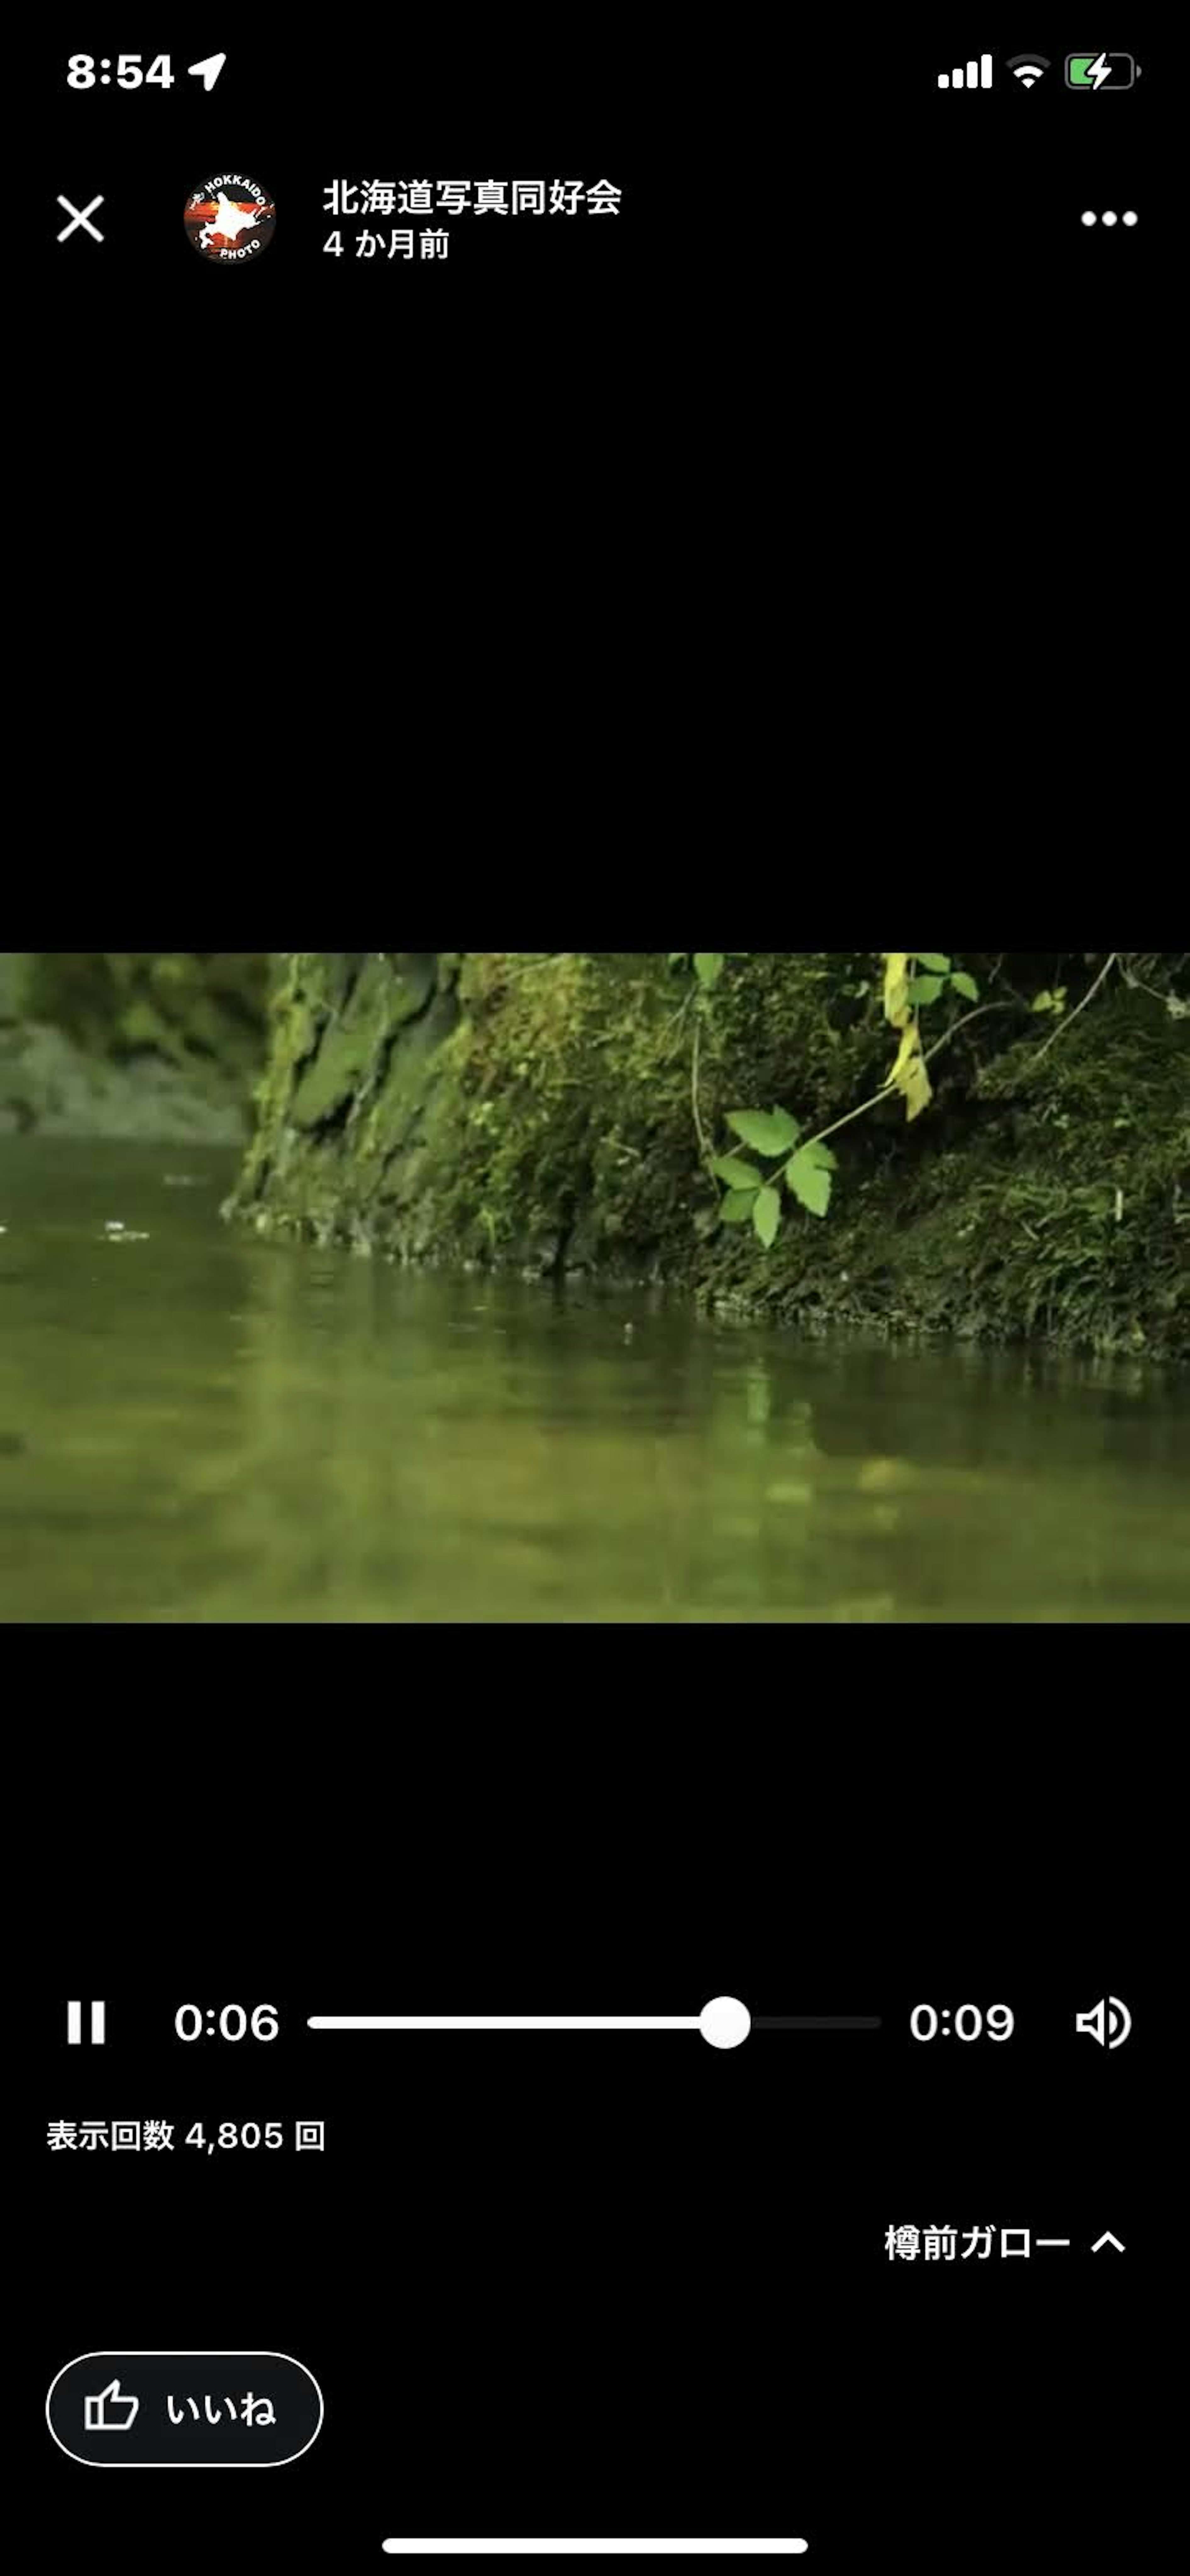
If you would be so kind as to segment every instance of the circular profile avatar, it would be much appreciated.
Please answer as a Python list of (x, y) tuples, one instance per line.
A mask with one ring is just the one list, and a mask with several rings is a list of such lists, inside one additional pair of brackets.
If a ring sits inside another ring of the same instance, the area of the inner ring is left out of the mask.
[(276, 207), (257, 181), (242, 173), (221, 173), (203, 182), (187, 201), (184, 218), (187, 235), (199, 256), (226, 266), (247, 266), (256, 260), (270, 244), (276, 228)]

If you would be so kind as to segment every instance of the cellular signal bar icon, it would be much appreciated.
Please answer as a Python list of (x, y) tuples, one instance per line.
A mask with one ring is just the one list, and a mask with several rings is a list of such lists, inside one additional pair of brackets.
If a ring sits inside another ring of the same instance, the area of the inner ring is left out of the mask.
[(962, 66), (955, 67), (952, 72), (938, 74), (938, 89), (973, 90), (977, 88), (989, 91), (993, 85), (993, 59), (991, 53), (984, 53), (977, 61), (969, 60), (964, 71)]

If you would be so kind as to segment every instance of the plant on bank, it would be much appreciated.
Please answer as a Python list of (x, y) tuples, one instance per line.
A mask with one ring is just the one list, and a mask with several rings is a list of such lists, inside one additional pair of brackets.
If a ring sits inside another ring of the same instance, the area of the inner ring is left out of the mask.
[[(882, 952), (884, 1014), (898, 1038), (897, 1056), (880, 1091), (815, 1136), (804, 1137), (801, 1123), (786, 1108), (742, 1109), (729, 1113), (726, 1122), (734, 1137), (760, 1159), (756, 1163), (732, 1149), (715, 1155), (706, 1145), (698, 1104), (698, 1023), (696, 1019), (693, 1088), (695, 1125), (708, 1167), (722, 1190), (718, 1213), (723, 1224), (750, 1225), (766, 1251), (775, 1243), (783, 1222), (785, 1193), (819, 1219), (828, 1214), (838, 1163), (826, 1139), (897, 1092), (905, 1099), (907, 1120), (914, 1121), (933, 1099), (920, 1014), (951, 994), (975, 1006), (980, 1002), (976, 979), (940, 952)], [(693, 969), (702, 1006), (722, 979), (728, 953), (671, 953), (670, 966)]]

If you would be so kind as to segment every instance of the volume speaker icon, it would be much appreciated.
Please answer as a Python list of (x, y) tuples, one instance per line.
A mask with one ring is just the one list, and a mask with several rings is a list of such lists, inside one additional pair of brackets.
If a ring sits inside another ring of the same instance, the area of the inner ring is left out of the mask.
[(1050, 59), (1038, 55), (1009, 57), (1005, 67), (1012, 71), (1015, 78), (1024, 88), (1030, 89), (1038, 83), (1050, 67)]
[(1092, 2010), (1076, 2015), (1076, 2032), (1093, 2036), (1100, 2046), (1113, 2050), (1124, 2044), (1132, 2029), (1132, 2019), (1128, 2007), (1117, 1997), (1102, 1998)]
[[(104, 2002), (92, 2002), (88, 2005), (90, 2042), (95, 2045), (104, 2044), (106, 2040), (106, 2006)], [(69, 2045), (81, 2045), (83, 2041), (83, 2003), (76, 2001), (67, 2004), (67, 2039)]]

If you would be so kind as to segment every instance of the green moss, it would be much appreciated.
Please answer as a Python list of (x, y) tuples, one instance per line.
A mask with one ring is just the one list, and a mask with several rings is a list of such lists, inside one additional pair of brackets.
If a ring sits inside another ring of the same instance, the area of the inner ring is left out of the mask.
[[(1037, 1333), (1069, 1348), (1190, 1356), (1186, 1247), (1188, 1044), (1186, 1025), (1122, 987), (1062, 1032), (1046, 1056), (1037, 1022), (1005, 1049), (1012, 1011), (938, 1061), (936, 1105), (910, 1128), (896, 1099), (845, 1131), (831, 1216), (821, 1222), (790, 1205), (779, 1243), (767, 1258), (748, 1232), (718, 1224), (719, 1195), (698, 1155), (692, 1094), (693, 993), (660, 955), (486, 953), (437, 958), (291, 957), (279, 984), (257, 1136), (233, 1209), (256, 1220), (415, 1259), (463, 1259), (549, 1274), (579, 1270), (609, 1282), (648, 1279), (678, 1283), (721, 1311), (765, 1315), (806, 1328), (849, 1322), (894, 1332), (955, 1332), (998, 1342)], [(716, 993), (699, 1042), (698, 1108), (705, 1133), (720, 1140), (730, 1108), (781, 1103), (814, 1129), (842, 1116), (884, 1082), (891, 1052), (868, 954), (765, 954), (734, 962)]]
[(940, 1075), (937, 1106), (909, 1131), (893, 1103), (840, 1146), (841, 1169), (834, 1207), (825, 1227), (794, 1219), (769, 1266), (759, 1274), (750, 1243), (716, 1239), (700, 1289), (710, 1301), (760, 1310), (801, 1326), (849, 1321), (897, 1333), (953, 1334), (998, 1344), (1031, 1337), (1101, 1355), (1146, 1353), (1177, 1360), (1190, 1359), (1190, 1263), (1185, 1220), (1190, 1172), (1190, 1044), (1185, 1026), (1142, 996), (1121, 992), (1061, 1034), (1043, 1059), (1037, 1028), (974, 1074)]

